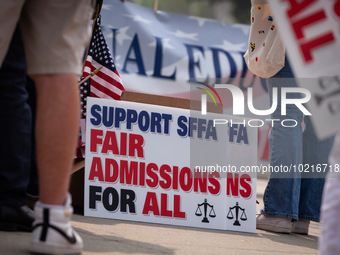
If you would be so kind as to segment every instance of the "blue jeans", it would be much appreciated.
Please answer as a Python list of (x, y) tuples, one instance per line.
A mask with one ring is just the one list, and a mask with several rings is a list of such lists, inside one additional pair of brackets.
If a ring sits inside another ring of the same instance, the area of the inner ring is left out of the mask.
[[(33, 192), (29, 190), (29, 186), (32, 186), (31, 190), (36, 190), (37, 185), (30, 180), (31, 176), (32, 120), (31, 108), (27, 102), (28, 96), (26, 88), (26, 61), (20, 31), (17, 27), (13, 36), (11, 44), (0, 70), (0, 114), (1, 118), (0, 133), (0, 205), (9, 206), (21, 206), (26, 204), (26, 192)], [(34, 180), (37, 184), (36, 174)]]
[[(284, 127), (276, 121), (269, 134), (270, 162), (270, 166), (296, 166), (308, 164), (308, 166), (328, 163), (328, 156), (333, 145), (334, 137), (319, 141), (315, 133), (308, 115), (304, 117), (305, 128), (303, 132), (301, 125), (303, 118), (303, 113), (294, 105), (287, 105), (287, 116), (281, 116), (281, 88), (286, 87), (296, 87), (297, 85), (288, 62), (286, 61), (285, 67), (274, 76), (268, 79), (268, 90), (271, 103), (272, 101), (273, 88), (278, 88), (278, 106), (271, 118), (280, 120), (280, 122), (285, 119), (294, 119), (299, 124), (294, 127)], [(271, 173), (264, 195), (264, 206), (261, 212), (268, 216), (285, 217), (296, 220), (301, 219), (305, 220), (320, 221), (320, 208), (325, 174), (321, 176), (309, 175), (304, 176), (298, 171), (292, 171), (288, 173)], [(288, 93), (289, 98), (301, 98), (300, 93)]]

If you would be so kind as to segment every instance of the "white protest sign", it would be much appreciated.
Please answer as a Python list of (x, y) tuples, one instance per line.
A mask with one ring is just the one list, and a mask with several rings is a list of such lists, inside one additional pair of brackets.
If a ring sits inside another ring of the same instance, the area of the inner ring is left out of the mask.
[[(209, 114), (204, 117), (198, 112), (180, 109), (128, 102), (93, 98), (88, 98), (85, 170), (85, 199), (84, 206), (85, 216), (89, 216), (156, 223), (247, 232), (255, 232), (256, 198), (256, 175), (245, 170), (248, 167), (257, 165), (257, 128), (248, 127), (241, 124), (227, 125), (212, 125), (217, 114)], [(243, 167), (244, 171), (238, 171)]]
[(292, 0), (288, 1), (284, 0), (271, 0), (267, 2), (271, 5), (271, 9), (277, 22), (281, 37), (285, 43), (290, 62), (298, 78), (316, 78), (324, 76), (336, 75), (340, 73), (340, 66), (339, 62), (340, 56), (340, 32), (339, 28), (340, 16), (340, 0)]
[(339, 76), (334, 76), (332, 77), (320, 77), (319, 79), (311, 78), (299, 79), (299, 86), (303, 87), (307, 89), (311, 92), (312, 96), (310, 100), (307, 105), (309, 110), (312, 114), (311, 119), (316, 133), (321, 140), (335, 134), (340, 128), (340, 81)]
[[(340, 126), (340, 84), (339, 80), (340, 68), (340, 0), (288, 0), (271, 0), (267, 2), (271, 5), (272, 11), (277, 22), (281, 37), (285, 44), (289, 59), (295, 74), (298, 79), (299, 86), (306, 88), (312, 92), (312, 99), (307, 104), (312, 114), (312, 121), (319, 138), (323, 139), (337, 132)], [(315, 78), (313, 79), (304, 79), (306, 78)]]

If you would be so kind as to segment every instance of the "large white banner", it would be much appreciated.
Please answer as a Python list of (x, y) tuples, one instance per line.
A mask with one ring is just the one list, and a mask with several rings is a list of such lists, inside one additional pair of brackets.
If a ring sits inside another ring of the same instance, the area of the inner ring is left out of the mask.
[(312, 93), (312, 97), (307, 105), (311, 111), (313, 124), (317, 133), (320, 138), (325, 138), (337, 132), (340, 126), (340, 81), (339, 77), (340, 71), (340, 0), (332, 0), (269, 0), (271, 8), (278, 25), (281, 36), (285, 43), (290, 62), (298, 79), (299, 85), (308, 89)]
[[(247, 69), (243, 56), (247, 49), (249, 29), (248, 25), (232, 23), (198, 17), (175, 14), (162, 11), (156, 11), (127, 1), (123, 3), (118, 0), (105, 0), (101, 12), (101, 21), (103, 33), (113, 55), (115, 63), (127, 90), (153, 94), (158, 94), (189, 98), (190, 89), (189, 81), (198, 79), (212, 85), (216, 83), (235, 83), (243, 89), (254, 85), (258, 95), (265, 95), (266, 87), (259, 79), (253, 80), (254, 75)], [(248, 77), (251, 82), (240, 79)]]
[[(214, 119), (229, 118), (228, 116), (215, 114), (202, 115), (198, 112), (180, 109), (112, 100), (88, 98), (85, 170), (85, 196), (84, 209), (87, 216), (177, 225), (249, 232), (255, 232), (256, 198), (256, 177), (251, 166), (257, 166), (257, 128), (237, 124), (229, 125), (214, 125)], [(232, 117), (236, 123), (238, 118)]]

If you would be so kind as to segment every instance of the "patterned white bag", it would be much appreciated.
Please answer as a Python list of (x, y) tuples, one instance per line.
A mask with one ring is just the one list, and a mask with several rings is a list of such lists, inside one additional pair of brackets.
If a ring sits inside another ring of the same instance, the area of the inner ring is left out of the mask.
[(284, 66), (285, 58), (285, 49), (276, 26), (274, 18), (271, 13), (269, 5), (266, 0), (251, 0), (251, 24), (248, 49), (244, 56), (245, 61), (250, 71), (255, 74), (263, 78), (268, 78), (274, 75)]

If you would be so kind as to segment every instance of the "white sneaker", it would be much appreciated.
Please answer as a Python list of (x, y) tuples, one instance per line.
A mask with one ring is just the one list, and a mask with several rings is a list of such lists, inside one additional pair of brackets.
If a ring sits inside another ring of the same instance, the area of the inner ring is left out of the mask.
[(290, 233), (292, 228), (292, 222), (290, 218), (280, 217), (265, 216), (264, 214), (261, 214), (257, 216), (256, 221), (256, 227), (257, 229), (280, 233)]
[(309, 220), (298, 220), (294, 222), (293, 221), (292, 232), (293, 233), (307, 235), (308, 235), (309, 226), (310, 222)]
[(81, 238), (72, 227), (70, 221), (71, 215), (73, 214), (73, 210), (70, 197), (68, 197), (65, 206), (52, 206), (50, 207), (45, 205), (40, 202), (37, 202), (34, 209), (35, 215), (35, 220), (33, 224), (33, 228), (31, 244), (31, 252), (45, 254), (74, 254), (82, 252), (83, 242)]

